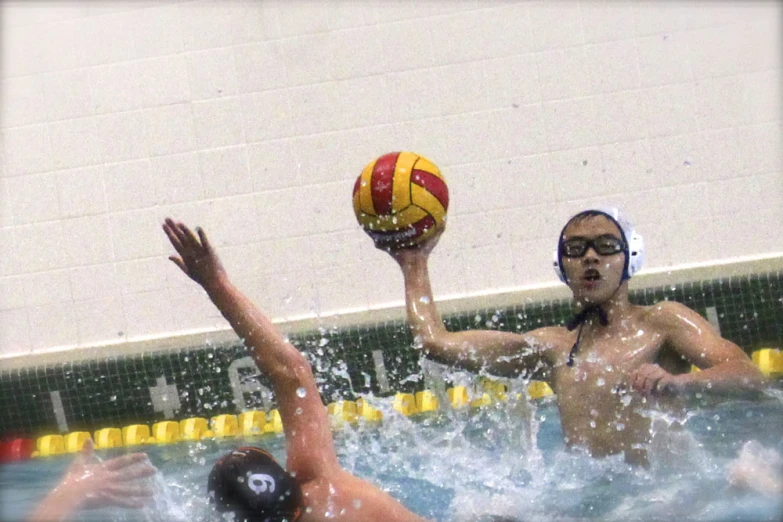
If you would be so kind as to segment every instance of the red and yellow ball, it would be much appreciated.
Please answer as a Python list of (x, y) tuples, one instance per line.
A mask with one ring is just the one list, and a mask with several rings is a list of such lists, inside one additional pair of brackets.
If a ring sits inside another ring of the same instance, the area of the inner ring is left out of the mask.
[(353, 208), (358, 221), (379, 247), (395, 249), (414, 246), (431, 237), (444, 226), (449, 202), (448, 188), (439, 168), (427, 158), (411, 152), (395, 152), (380, 156), (367, 165), (357, 179), (353, 189)]

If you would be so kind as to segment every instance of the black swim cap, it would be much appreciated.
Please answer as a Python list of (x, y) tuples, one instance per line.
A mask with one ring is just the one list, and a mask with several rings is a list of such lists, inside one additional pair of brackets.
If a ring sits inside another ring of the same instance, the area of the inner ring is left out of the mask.
[(234, 512), (234, 521), (259, 522), (295, 522), (300, 516), (302, 509), (301, 489), (295, 479), (268, 453), (256, 447), (241, 447), (225, 455), (217, 461), (209, 476), (208, 483), (208, 491), (210, 502), (214, 502), (218, 512)]

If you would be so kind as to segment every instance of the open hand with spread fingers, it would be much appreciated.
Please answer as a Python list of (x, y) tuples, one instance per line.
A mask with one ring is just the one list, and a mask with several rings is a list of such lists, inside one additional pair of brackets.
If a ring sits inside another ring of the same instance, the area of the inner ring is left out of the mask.
[(92, 440), (88, 440), (83, 449), (69, 468), (62, 483), (63, 487), (72, 488), (77, 494), (84, 493), (84, 499), (80, 509), (94, 509), (112, 506), (131, 508), (141, 508), (152, 495), (152, 490), (148, 486), (138, 483), (139, 479), (147, 478), (155, 474), (157, 470), (152, 466), (145, 453), (132, 453), (101, 462), (94, 457)]
[(26, 522), (62, 521), (76, 511), (111, 507), (134, 508), (142, 508), (153, 495), (153, 489), (138, 480), (153, 476), (157, 472), (144, 453), (134, 453), (113, 458), (102, 462), (94, 456), (92, 440), (88, 440), (67, 470), (61, 481), (37, 507)]
[(169, 257), (184, 273), (203, 287), (207, 288), (227, 278), (227, 274), (204, 232), (200, 227), (196, 228), (197, 237), (189, 227), (183, 223), (175, 221), (167, 217), (162, 227), (173, 246), (179, 255)]

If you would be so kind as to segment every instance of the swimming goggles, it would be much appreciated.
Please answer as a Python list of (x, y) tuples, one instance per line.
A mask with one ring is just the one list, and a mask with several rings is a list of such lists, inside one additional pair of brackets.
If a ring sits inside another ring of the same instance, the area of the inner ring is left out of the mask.
[(625, 251), (625, 243), (619, 238), (610, 234), (605, 234), (592, 239), (583, 237), (572, 237), (562, 241), (561, 246), (562, 256), (569, 258), (578, 258), (584, 256), (590, 246), (598, 255), (607, 256), (617, 254)]

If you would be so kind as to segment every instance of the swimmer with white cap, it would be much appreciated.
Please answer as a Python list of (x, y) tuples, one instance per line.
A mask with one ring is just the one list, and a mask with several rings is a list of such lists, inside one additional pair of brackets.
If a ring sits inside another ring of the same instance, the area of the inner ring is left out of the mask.
[[(433, 360), (473, 371), (486, 371), (497, 376), (534, 378), (548, 382), (554, 391), (568, 447), (582, 448), (595, 457), (623, 453), (629, 462), (646, 464), (646, 445), (651, 441), (650, 419), (640, 413), (654, 400), (662, 407), (674, 396), (725, 391), (756, 390), (764, 385), (763, 375), (739, 346), (725, 339), (699, 314), (678, 302), (665, 301), (652, 306), (636, 306), (628, 300), (628, 281), (643, 266), (644, 244), (642, 238), (614, 207), (585, 210), (570, 218), (559, 235), (553, 263), (558, 276), (573, 292), (575, 315), (566, 326), (550, 326), (523, 333), (475, 330), (451, 333), (445, 327), (433, 298), (428, 271), (428, 258), (440, 234), (416, 248), (387, 250), (403, 269), (409, 324), (424, 353)], [(691, 364), (703, 370), (690, 374)]]

